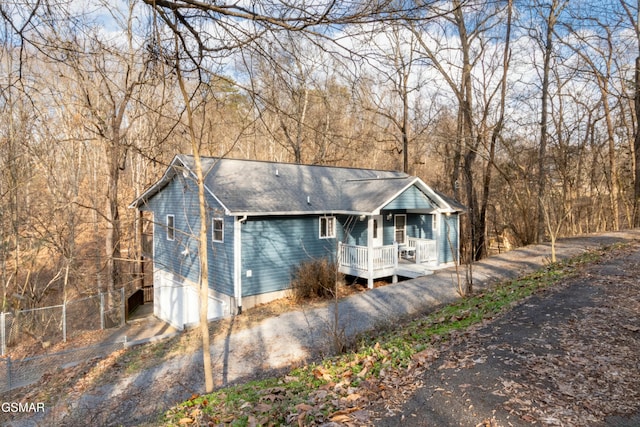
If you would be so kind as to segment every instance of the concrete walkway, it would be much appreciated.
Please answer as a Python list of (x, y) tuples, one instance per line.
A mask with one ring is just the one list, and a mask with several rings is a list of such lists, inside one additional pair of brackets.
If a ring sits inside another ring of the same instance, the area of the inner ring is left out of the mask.
[[(72, 425), (75, 421), (90, 421), (102, 425), (138, 425), (142, 423), (152, 424), (155, 417), (177, 402), (186, 399), (193, 393), (201, 393), (203, 388), (202, 355), (200, 351), (173, 359), (161, 365), (93, 389), (75, 397), (70, 397), (47, 411), (45, 415), (20, 422), (14, 425), (35, 425), (44, 418), (56, 424)], [(214, 362), (214, 381), (218, 387), (252, 378), (281, 369), (285, 370), (330, 352), (334, 305), (323, 308), (293, 311), (265, 320), (253, 328), (235, 331), (232, 322), (223, 337), (215, 340), (211, 348)], [(348, 338), (400, 317), (426, 311), (458, 298), (455, 268), (447, 268), (428, 276), (378, 288), (345, 298), (339, 302), (339, 330), (343, 329)], [(474, 289), (481, 289), (495, 282), (516, 277), (543, 267), (550, 257), (551, 249), (548, 243), (514, 250), (473, 264)], [(560, 240), (556, 245), (557, 257), (563, 259), (577, 255), (593, 248), (640, 240), (640, 229)]]

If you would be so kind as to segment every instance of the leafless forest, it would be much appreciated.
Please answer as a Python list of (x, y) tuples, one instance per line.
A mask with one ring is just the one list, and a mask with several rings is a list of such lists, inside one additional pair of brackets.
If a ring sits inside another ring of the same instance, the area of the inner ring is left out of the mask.
[(156, 0), (5, 0), (0, 5), (0, 283), (2, 311), (40, 306), (135, 283), (139, 250), (136, 213), (126, 206), (160, 175), (175, 154), (192, 152), (194, 139), (202, 155), (343, 166), (403, 170), (462, 202), (470, 209), (463, 218), (465, 259), (480, 259), (492, 251), (562, 236), (639, 226), (640, 220), (640, 86), (640, 3), (629, 0), (406, 0), (296, 0), (232, 1)]

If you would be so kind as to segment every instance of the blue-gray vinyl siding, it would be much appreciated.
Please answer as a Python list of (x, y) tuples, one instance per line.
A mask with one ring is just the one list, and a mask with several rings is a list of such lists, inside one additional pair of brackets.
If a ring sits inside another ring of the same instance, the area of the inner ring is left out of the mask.
[(345, 236), (344, 243), (354, 245), (367, 246), (368, 226), (368, 218), (361, 219), (357, 216), (351, 216), (349, 217), (342, 217), (340, 222), (346, 234)]
[[(406, 236), (427, 239), (436, 239), (433, 230), (433, 219), (434, 215), (428, 214), (402, 214), (406, 216)], [(351, 222), (343, 228), (348, 231), (345, 243), (366, 246), (367, 244), (367, 233), (368, 219), (360, 221), (358, 217), (352, 217)], [(395, 239), (395, 214), (391, 214), (390, 218), (387, 219), (389, 212), (383, 212), (382, 218), (383, 230), (383, 245), (390, 245), (394, 243)]]
[(434, 239), (433, 228), (433, 215), (427, 214), (407, 214), (407, 236), (410, 237), (425, 239)]
[(439, 246), (439, 263), (449, 263), (457, 260), (459, 244), (459, 223), (457, 214), (453, 214), (449, 216), (442, 215), (441, 217), (440, 232), (443, 240)]
[(284, 290), (290, 288), (292, 268), (304, 262), (324, 257), (334, 259), (338, 241), (343, 238), (343, 232), (340, 221), (336, 220), (336, 238), (320, 239), (319, 234), (319, 216), (312, 216), (286, 217), (250, 217), (242, 226), (242, 255), (241, 268), (242, 292), (243, 296), (248, 296)]
[[(209, 230), (208, 234), (209, 244), (208, 249), (209, 271), (209, 287), (230, 296), (234, 295), (234, 282), (233, 278), (234, 266), (234, 217), (217, 214), (214, 212), (210, 216), (208, 224)], [(223, 229), (224, 233), (223, 242), (213, 241), (212, 234), (213, 223), (211, 218), (215, 217), (224, 219)], [(216, 202), (209, 200), (210, 206)]]
[(432, 209), (434, 206), (430, 199), (419, 189), (415, 185), (408, 188), (392, 201), (382, 208), (385, 210), (396, 210), (419, 209)]
[(383, 245), (390, 245), (394, 243), (395, 239), (395, 224), (393, 214), (388, 220), (386, 212), (383, 216)]
[[(154, 250), (153, 259), (155, 268), (171, 272), (178, 278), (185, 278), (193, 282), (198, 283), (200, 272), (200, 266), (198, 254), (198, 237), (200, 229), (199, 210), (197, 187), (193, 181), (179, 174), (170, 181), (164, 189), (149, 200), (143, 209), (153, 212), (154, 218)], [(208, 196), (208, 241), (209, 287), (233, 296), (233, 217), (224, 217), (222, 207), (212, 198)], [(224, 218), (224, 242), (212, 242), (211, 236), (212, 230), (212, 220), (214, 216)], [(174, 215), (174, 241), (168, 240), (167, 235), (166, 219), (167, 215)]]

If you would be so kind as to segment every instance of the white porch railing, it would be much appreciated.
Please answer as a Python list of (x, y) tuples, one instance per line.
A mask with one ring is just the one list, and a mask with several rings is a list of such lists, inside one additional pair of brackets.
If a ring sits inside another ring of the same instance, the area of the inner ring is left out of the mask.
[[(369, 255), (368, 247), (362, 246), (339, 243), (339, 262), (340, 266), (346, 267), (366, 273), (369, 271)], [(386, 246), (374, 247), (372, 251), (373, 256), (371, 261), (374, 272), (397, 268), (398, 254), (397, 245), (388, 245)]]
[(357, 270), (367, 271), (368, 267), (368, 248), (364, 246), (351, 245), (339, 243), (339, 266), (347, 266)]
[(398, 250), (396, 245), (387, 245), (389, 246), (375, 247), (373, 249), (373, 262), (374, 270), (378, 270), (383, 269), (392, 268), (397, 266), (398, 254)]
[(435, 240), (423, 239), (411, 237), (407, 237), (407, 245), (406, 249), (410, 250), (415, 252), (415, 263), (433, 262), (437, 261), (437, 248)]

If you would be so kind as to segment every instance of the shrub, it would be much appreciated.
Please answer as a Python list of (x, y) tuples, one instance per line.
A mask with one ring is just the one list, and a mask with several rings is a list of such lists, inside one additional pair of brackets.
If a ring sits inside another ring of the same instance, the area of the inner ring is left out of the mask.
[(321, 258), (303, 262), (292, 268), (292, 288), (294, 299), (297, 301), (319, 297), (322, 298), (333, 298), (335, 291), (337, 282), (341, 281), (341, 273), (338, 273), (336, 264), (325, 258)]

